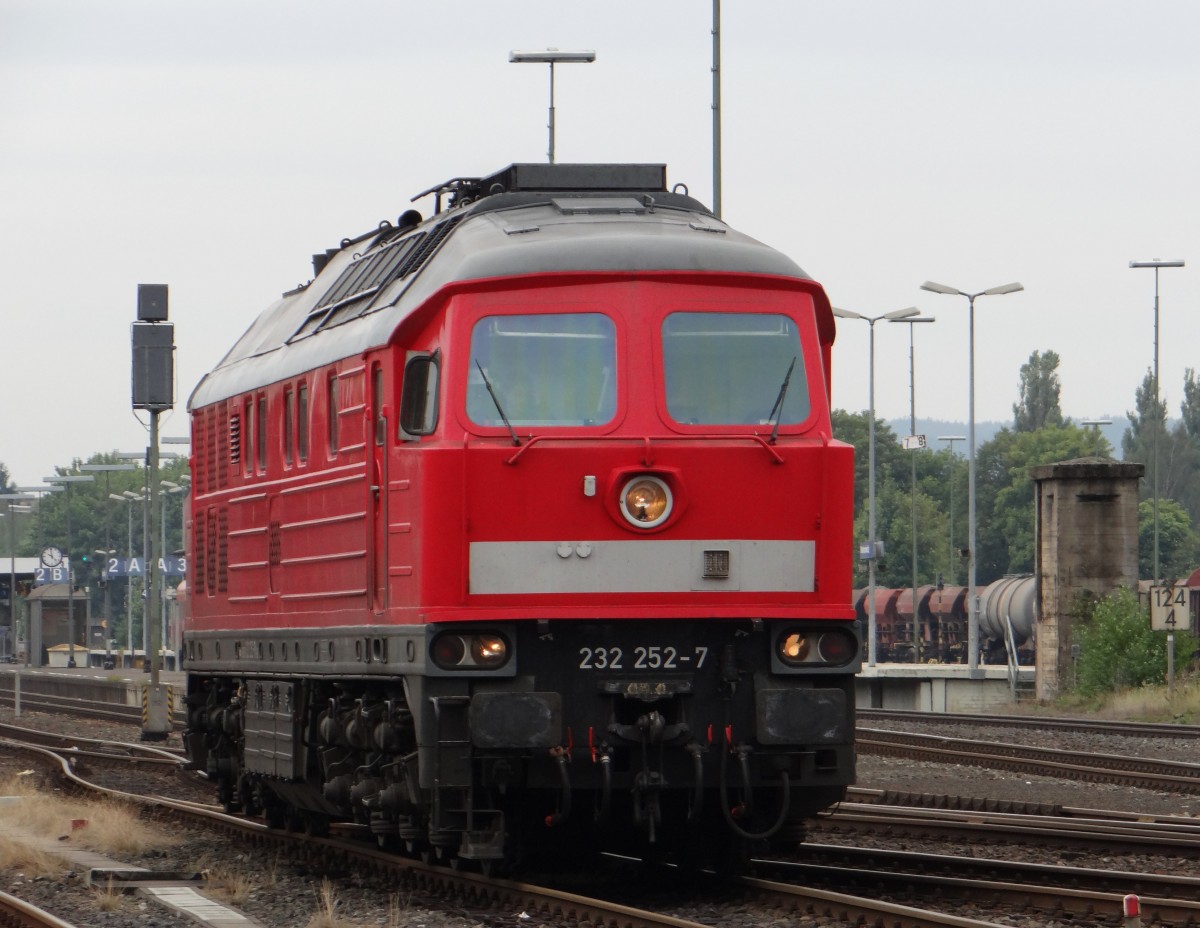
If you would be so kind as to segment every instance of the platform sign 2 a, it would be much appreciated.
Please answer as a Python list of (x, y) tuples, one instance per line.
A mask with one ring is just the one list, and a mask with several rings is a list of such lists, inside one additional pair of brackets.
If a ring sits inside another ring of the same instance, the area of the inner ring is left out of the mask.
[(1182, 586), (1151, 586), (1150, 595), (1151, 629), (1167, 631), (1188, 630), (1190, 626), (1189, 588)]

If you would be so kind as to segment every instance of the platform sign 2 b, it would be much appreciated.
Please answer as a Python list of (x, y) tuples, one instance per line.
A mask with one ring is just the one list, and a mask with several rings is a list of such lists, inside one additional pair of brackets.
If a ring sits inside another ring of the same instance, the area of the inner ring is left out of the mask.
[(1189, 588), (1181, 586), (1153, 586), (1150, 591), (1151, 629), (1168, 631), (1185, 630), (1190, 629)]

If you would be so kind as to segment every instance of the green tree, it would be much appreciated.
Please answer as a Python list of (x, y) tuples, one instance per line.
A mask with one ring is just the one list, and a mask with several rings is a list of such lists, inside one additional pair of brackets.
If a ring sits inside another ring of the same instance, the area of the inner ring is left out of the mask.
[(1050, 426), (1031, 432), (1018, 433), (1006, 428), (979, 449), (977, 457), (977, 556), (976, 571), (977, 583), (982, 586), (1007, 574), (1032, 572), (1034, 560), (1034, 495), (1030, 467), (1088, 457), (1108, 457), (1112, 451), (1107, 441), (1098, 431), (1069, 423), (1063, 426)]
[(1017, 432), (1030, 432), (1052, 426), (1062, 426), (1064, 421), (1060, 406), (1060, 386), (1057, 370), (1061, 358), (1054, 351), (1048, 350), (1043, 354), (1034, 350), (1026, 364), (1022, 365), (1020, 372), (1020, 401), (1013, 405), (1014, 423), (1013, 430)]
[[(831, 416), (833, 437), (855, 446), (855, 491), (856, 511), (865, 508), (869, 493), (869, 422), (867, 413), (849, 413), (844, 410), (834, 410)], [(885, 476), (908, 468), (908, 462), (893, 430), (888, 424), (877, 419), (875, 425), (876, 463), (875, 467), (877, 494)], [(865, 533), (860, 540), (867, 539)]]
[[(1085, 617), (1076, 627), (1075, 638), (1080, 647), (1077, 688), (1088, 695), (1144, 685), (1161, 683), (1165, 680), (1167, 664), (1166, 633), (1151, 631), (1148, 610), (1129, 589), (1120, 589), (1096, 603), (1089, 617)], [(1181, 666), (1188, 662), (1195, 651), (1195, 638), (1190, 635), (1176, 635), (1176, 663)]]
[[(1167, 570), (1163, 559), (1162, 520), (1162, 504), (1167, 500), (1175, 500), (1185, 509), (1192, 525), (1200, 524), (1200, 431), (1200, 389), (1193, 369), (1188, 369), (1184, 383), (1184, 400), (1181, 405), (1181, 419), (1172, 430), (1166, 421), (1166, 401), (1155, 400), (1153, 373), (1148, 371), (1136, 393), (1135, 400), (1136, 409), (1128, 414), (1131, 422), (1122, 439), (1124, 460), (1145, 464), (1146, 474), (1140, 488), (1140, 499), (1152, 501), (1157, 494), (1160, 505), (1160, 571)], [(1142, 575), (1149, 578), (1153, 573), (1152, 541), (1148, 564)]]
[[(1163, 579), (1178, 579), (1186, 577), (1200, 562), (1200, 541), (1187, 510), (1177, 501), (1170, 499), (1159, 499), (1159, 570)], [(1154, 524), (1152, 500), (1143, 500), (1138, 507), (1138, 544), (1139, 576), (1143, 578), (1154, 578), (1153, 563), (1153, 546)]]
[(1184, 398), (1181, 404), (1181, 421), (1185, 432), (1195, 445), (1200, 446), (1200, 383), (1196, 378), (1196, 370), (1192, 368), (1186, 368), (1183, 389)]

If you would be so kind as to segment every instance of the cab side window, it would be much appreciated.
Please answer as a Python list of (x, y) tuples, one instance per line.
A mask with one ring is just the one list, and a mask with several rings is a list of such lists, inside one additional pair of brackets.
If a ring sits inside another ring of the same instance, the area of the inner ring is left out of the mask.
[(436, 429), (439, 409), (438, 390), (440, 379), (439, 353), (419, 354), (411, 356), (405, 365), (399, 422), (399, 440), (411, 440), (417, 436), (430, 434)]

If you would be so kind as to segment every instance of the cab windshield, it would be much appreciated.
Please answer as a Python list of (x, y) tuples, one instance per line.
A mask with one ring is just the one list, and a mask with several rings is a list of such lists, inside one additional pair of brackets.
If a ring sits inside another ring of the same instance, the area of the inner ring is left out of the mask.
[(569, 313), (492, 316), (481, 319), (473, 328), (468, 386), (467, 413), (470, 420), (480, 426), (504, 426), (506, 418), (510, 426), (586, 426), (607, 424), (616, 411), (616, 351), (615, 326), (610, 318), (600, 313)]
[(670, 417), (680, 424), (737, 425), (799, 424), (809, 417), (810, 403), (797, 323), (785, 315), (705, 312), (675, 312), (664, 318), (662, 337), (666, 402)]

